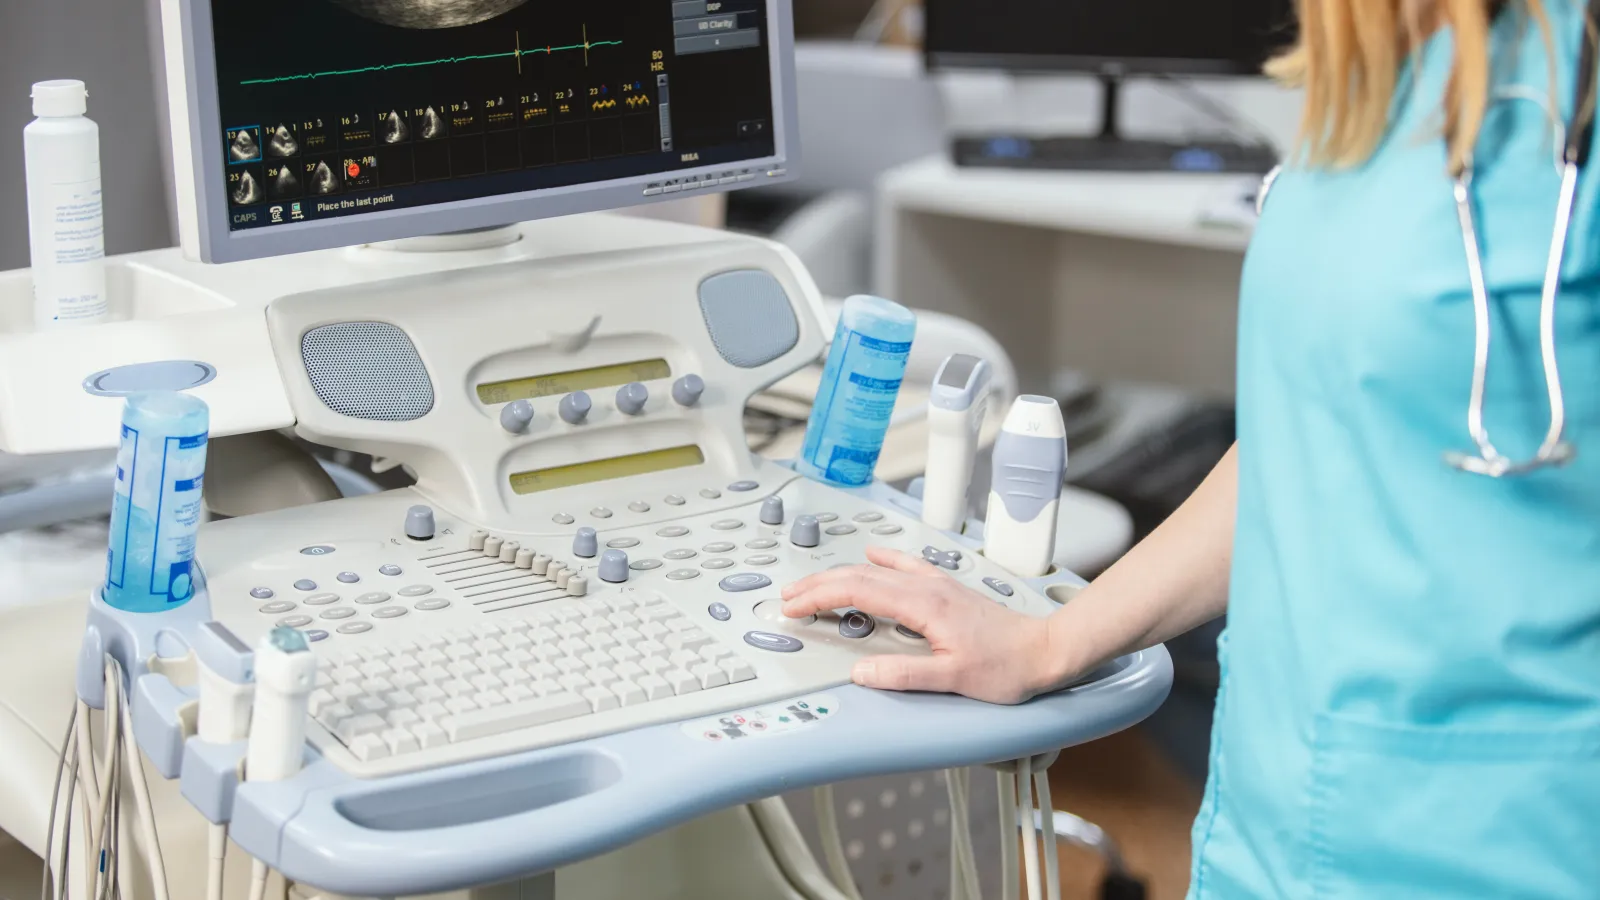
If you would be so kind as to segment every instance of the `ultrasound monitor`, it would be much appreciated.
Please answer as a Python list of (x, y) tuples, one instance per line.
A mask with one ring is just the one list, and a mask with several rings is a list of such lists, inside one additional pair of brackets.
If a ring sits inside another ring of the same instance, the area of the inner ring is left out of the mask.
[(587, 0), (577, 4), (529, 0), (275, 0), (271, 5), (222, 0), (163, 0), (163, 15), (181, 238), (186, 255), (212, 263), (495, 226), (786, 180), (797, 163), (791, 0)]

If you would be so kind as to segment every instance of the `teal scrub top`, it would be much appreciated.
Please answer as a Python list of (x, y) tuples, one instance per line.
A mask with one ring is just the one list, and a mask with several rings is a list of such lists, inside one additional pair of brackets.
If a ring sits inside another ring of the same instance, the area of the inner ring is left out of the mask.
[[(1239, 345), (1239, 488), (1228, 626), (1219, 644), (1223, 665), (1208, 786), (1194, 829), (1190, 898), (1586, 898), (1600, 897), (1600, 195), (1600, 152), (1580, 181), (1556, 327), (1575, 462), (1560, 469), (1502, 481), (1460, 473), (1441, 461), (1447, 451), (1472, 450), (1466, 419), (1473, 366), (1474, 320), (1465, 256), (1439, 131), (1439, 112), (1453, 52), (1451, 34), (1439, 33), (1420, 52), (1393, 104), (1390, 134), (1370, 161), (1354, 170), (1286, 170), (1268, 198), (1243, 271)], [(1520, 460), (1534, 453), (1550, 421), (1539, 351), (1539, 300), (1559, 189), (1551, 122), (1537, 102), (1495, 101), (1478, 147), (1474, 195), (1495, 324), (1485, 414), (1499, 450)], [(1494, 25), (1495, 90), (1549, 99), (1553, 87), (1563, 121), (1570, 115), (1582, 17), (1578, 0), (1547, 0), (1555, 44), (1555, 78), (1540, 29), (1512, 7)]]

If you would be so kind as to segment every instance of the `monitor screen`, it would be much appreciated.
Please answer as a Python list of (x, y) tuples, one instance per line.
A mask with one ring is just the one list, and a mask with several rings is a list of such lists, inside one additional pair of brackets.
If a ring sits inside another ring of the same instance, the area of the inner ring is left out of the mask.
[(931, 67), (978, 67), (1026, 70), (1103, 70), (1109, 68), (1187, 74), (1256, 74), (1273, 51), (1286, 45), (1290, 38), (1291, 0), (926, 0), (926, 46)]
[(708, 184), (755, 177), (739, 165), (775, 156), (774, 85), (768, 0), (591, 0), (580, 3), (548, 3), (537, 0), (275, 0), (270, 5), (226, 0), (192, 0), (209, 6), (219, 129), (208, 139), (226, 183), (202, 194), (226, 196), (228, 230), (292, 229), (301, 224), (621, 179), (661, 176), (631, 195), (668, 192), (683, 170), (725, 167)]

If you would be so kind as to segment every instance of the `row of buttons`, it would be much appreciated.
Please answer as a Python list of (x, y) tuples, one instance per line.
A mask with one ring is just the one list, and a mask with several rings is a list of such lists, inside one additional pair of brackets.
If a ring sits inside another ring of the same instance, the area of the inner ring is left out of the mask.
[[(727, 490), (737, 493), (745, 493), (758, 490), (760, 486), (759, 482), (744, 480), (728, 485)], [(651, 504), (641, 499), (629, 503), (627, 508), (633, 512), (642, 514), (652, 511)], [(616, 513), (608, 507), (597, 507), (589, 511), (590, 516), (597, 519), (611, 519)], [(564, 526), (575, 524), (577, 518), (567, 513), (558, 513), (551, 517), (555, 524)], [(673, 494), (664, 497), (663, 501), (667, 506), (680, 507), (685, 506), (688, 501), (684, 496)], [(719, 500), (723, 495), (721, 490), (708, 488), (699, 491), (699, 496), (707, 500)]]
[(704, 189), (724, 185), (754, 181), (757, 176), (748, 170), (741, 172), (731, 172), (718, 175), (697, 176), (686, 179), (649, 184), (643, 191), (644, 196), (652, 196)]
[[(306, 593), (317, 591), (319, 586), (317, 582), (307, 577), (295, 581), (292, 587), (301, 592)], [(259, 600), (270, 600), (275, 596), (275, 592), (271, 587), (259, 586), (250, 590), (250, 597)], [(361, 582), (361, 577), (357, 572), (345, 571), (336, 576), (337, 581), (344, 584), (355, 584)], [(380, 574), (390, 577), (397, 577), (403, 574), (403, 570), (399, 565), (387, 564), (379, 567)], [(309, 550), (317, 550), (322, 552), (307, 555), (322, 555), (335, 551), (330, 547), (303, 548), (301, 554), (307, 554)], [(406, 597), (405, 591), (414, 589), (406, 588), (401, 591)]]

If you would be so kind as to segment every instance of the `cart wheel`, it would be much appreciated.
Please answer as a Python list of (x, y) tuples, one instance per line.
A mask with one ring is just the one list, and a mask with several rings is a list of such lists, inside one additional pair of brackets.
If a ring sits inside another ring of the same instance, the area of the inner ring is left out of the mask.
[(1145, 883), (1129, 875), (1113, 873), (1107, 876), (1101, 885), (1100, 896), (1101, 900), (1145, 900), (1147, 893)]

